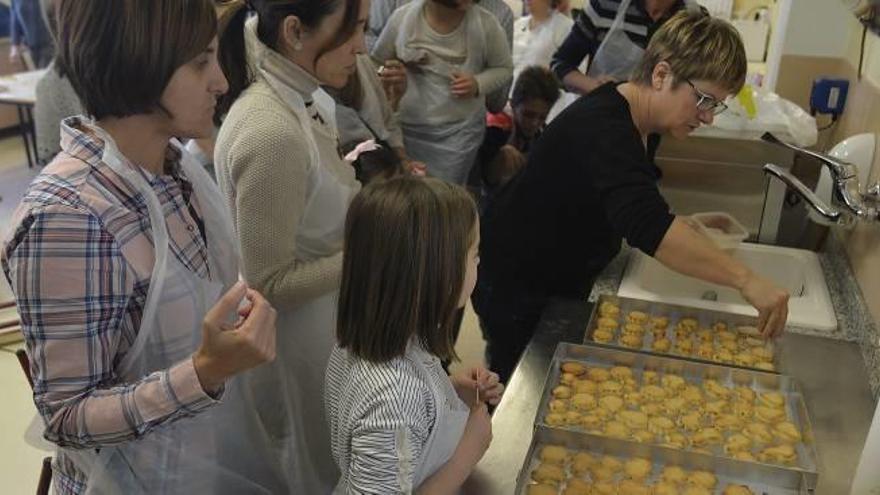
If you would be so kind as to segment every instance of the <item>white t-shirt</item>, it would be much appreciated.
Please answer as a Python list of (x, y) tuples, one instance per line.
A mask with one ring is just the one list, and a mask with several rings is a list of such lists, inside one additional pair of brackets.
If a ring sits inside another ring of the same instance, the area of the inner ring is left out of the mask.
[(570, 32), (573, 22), (570, 18), (554, 10), (550, 18), (532, 29), (528, 29), (532, 18), (528, 16), (518, 19), (514, 25), (514, 36), (512, 57), (514, 68), (514, 80), (525, 67), (533, 65), (538, 65), (549, 68), (552, 56)]

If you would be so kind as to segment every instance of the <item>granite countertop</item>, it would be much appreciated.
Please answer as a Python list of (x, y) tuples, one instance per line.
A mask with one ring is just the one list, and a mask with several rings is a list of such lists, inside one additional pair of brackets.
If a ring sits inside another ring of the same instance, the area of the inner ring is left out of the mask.
[[(822, 251), (818, 254), (838, 323), (837, 331), (830, 333), (797, 327), (787, 327), (789, 332), (857, 343), (860, 348), (871, 389), (875, 399), (880, 398), (880, 335), (850, 266), (843, 242), (838, 235), (831, 233)], [(597, 278), (589, 298), (590, 303), (595, 301), (599, 295), (616, 295), (633, 248), (624, 245), (620, 252)]]

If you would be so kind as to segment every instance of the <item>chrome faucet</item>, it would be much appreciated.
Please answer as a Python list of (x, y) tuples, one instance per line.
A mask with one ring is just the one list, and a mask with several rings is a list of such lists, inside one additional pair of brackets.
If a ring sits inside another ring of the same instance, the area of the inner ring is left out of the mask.
[(855, 219), (870, 221), (880, 221), (880, 183), (876, 183), (869, 187), (866, 193), (862, 193), (856, 166), (842, 160), (820, 153), (805, 149), (783, 142), (769, 132), (762, 135), (762, 140), (788, 148), (799, 154), (814, 158), (829, 169), (832, 181), (832, 202), (834, 207), (827, 205), (811, 190), (789, 172), (774, 164), (766, 164), (763, 168), (764, 172), (775, 176), (801, 196), (817, 214), (811, 216), (820, 223), (828, 225), (852, 225)]

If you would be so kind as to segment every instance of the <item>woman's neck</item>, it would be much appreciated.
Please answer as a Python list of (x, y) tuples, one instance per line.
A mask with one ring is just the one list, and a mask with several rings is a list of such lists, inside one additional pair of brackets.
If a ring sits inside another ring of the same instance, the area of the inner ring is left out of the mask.
[(456, 30), (466, 15), (467, 11), (465, 11), (445, 6), (433, 1), (429, 1), (425, 3), (425, 11), (426, 19), (430, 27), (440, 34), (448, 34)]
[(122, 155), (130, 161), (155, 175), (163, 174), (167, 145), (172, 136), (163, 130), (157, 121), (157, 116), (153, 114), (141, 114), (122, 118), (116, 118), (110, 117), (97, 121), (97, 125), (111, 136)]
[(533, 29), (541, 24), (550, 18), (552, 14), (552, 10), (548, 9), (536, 9), (531, 12), (530, 28)]
[(627, 82), (617, 86), (617, 90), (624, 98), (628, 103), (632, 120), (641, 137), (643, 144), (647, 142), (648, 135), (657, 132), (653, 123), (652, 96), (649, 88), (644, 88), (633, 83)]

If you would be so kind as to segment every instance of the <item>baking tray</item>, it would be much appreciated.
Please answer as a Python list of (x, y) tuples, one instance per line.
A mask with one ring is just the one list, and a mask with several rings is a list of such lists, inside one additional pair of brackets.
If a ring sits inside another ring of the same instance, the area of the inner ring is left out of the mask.
[[(772, 373), (779, 373), (783, 366), (782, 353), (783, 338), (773, 342), (773, 371), (762, 370), (758, 368), (705, 359), (693, 354), (688, 355), (678, 354), (671, 351), (665, 353), (652, 350), (653, 337), (649, 322), (646, 327), (643, 347), (636, 349), (623, 346), (619, 342), (626, 316), (632, 311), (641, 311), (651, 316), (666, 316), (671, 320), (665, 334), (672, 342), (674, 350), (676, 341), (675, 326), (679, 320), (690, 317), (698, 320), (700, 329), (709, 328), (717, 322), (725, 322), (731, 331), (740, 326), (757, 326), (757, 318), (724, 312), (608, 295), (600, 295), (595, 304), (585, 331), (584, 344), (646, 353), (705, 363), (755, 370)], [(604, 343), (593, 341), (593, 334), (596, 329), (600, 306), (604, 302), (610, 302), (620, 307), (619, 328), (612, 343)]]
[(713, 379), (726, 386), (746, 385), (758, 392), (776, 391), (784, 395), (786, 412), (789, 420), (797, 426), (802, 436), (802, 441), (796, 445), (798, 457), (797, 465), (781, 465), (737, 460), (724, 456), (720, 446), (712, 447), (712, 454), (690, 451), (684, 451), (653, 444), (648, 445), (628, 440), (618, 441), (648, 449), (655, 455), (677, 455), (686, 454), (747, 466), (766, 475), (763, 479), (772, 484), (782, 486), (793, 486), (794, 481), (802, 476), (814, 487), (818, 478), (817, 455), (814, 436), (802, 393), (796, 381), (789, 376), (778, 374), (679, 359), (650, 354), (594, 346), (560, 343), (556, 349), (548, 373), (535, 422), (535, 426), (561, 430), (596, 441), (614, 439), (573, 427), (548, 425), (543, 421), (549, 409), (553, 388), (559, 383), (561, 363), (567, 361), (579, 361), (589, 366), (627, 366), (640, 376), (641, 370), (652, 370), (661, 375), (671, 373), (681, 376), (689, 383), (700, 384), (705, 379)]
[[(725, 487), (729, 484), (747, 485), (756, 495), (809, 495), (813, 493), (814, 487), (805, 476), (792, 472), (782, 471), (769, 467), (728, 459), (713, 458), (670, 449), (655, 450), (646, 445), (632, 443), (605, 437), (591, 438), (566, 431), (538, 426), (534, 433), (531, 444), (517, 479), (516, 494), (526, 495), (527, 486), (532, 483), (530, 474), (540, 462), (538, 458), (541, 448), (546, 445), (561, 445), (571, 450), (588, 452), (596, 456), (611, 455), (622, 460), (635, 457), (650, 458), (654, 465), (653, 473), (648, 479), (649, 483), (656, 482), (662, 467), (672, 465), (679, 466), (687, 471), (704, 470), (713, 472), (719, 480), (714, 493), (720, 495)], [(560, 485), (559, 493), (563, 492), (563, 485)]]

